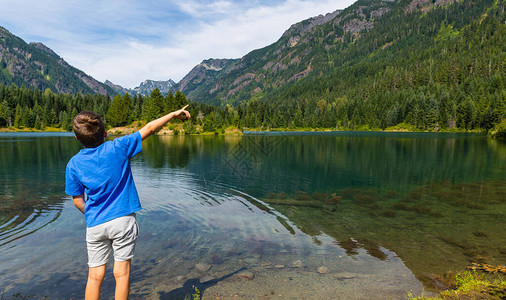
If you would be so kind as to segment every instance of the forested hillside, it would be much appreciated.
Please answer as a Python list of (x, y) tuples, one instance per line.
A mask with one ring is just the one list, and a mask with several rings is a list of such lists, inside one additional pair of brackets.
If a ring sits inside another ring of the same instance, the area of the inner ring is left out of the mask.
[(279, 115), (276, 119), (268, 117), (273, 127), (292, 122), (294, 126), (308, 125), (325, 127), (340, 126), (355, 128), (362, 125), (383, 128), (405, 122), (425, 129), (459, 127), (468, 129), (479, 128), (490, 128), (504, 118), (506, 111), (506, 92), (504, 85), (506, 70), (506, 30), (503, 2), (491, 1), (460, 1), (445, 7), (435, 7), (425, 12), (419, 11), (407, 12), (405, 6), (399, 5), (391, 13), (391, 17), (379, 20), (374, 28), (355, 41), (353, 45), (342, 51), (334, 63), (339, 68), (324, 70), (321, 76), (314, 76), (276, 90), (259, 101), (253, 101), (247, 104), (265, 106), (266, 116), (276, 115), (274, 111), (277, 106), (290, 114)]
[(276, 44), (254, 51), (214, 75), (215, 79), (207, 81), (193, 90), (185, 91), (191, 100), (222, 105), (231, 104), (237, 108), (241, 125), (248, 127), (316, 127), (349, 129), (380, 128), (403, 124), (426, 130), (450, 129), (456, 127), (467, 129), (487, 129), (504, 119), (506, 108), (506, 93), (505, 89), (506, 57), (504, 1), (492, 0), (447, 1), (404, 0), (398, 1), (360, 0), (344, 11), (334, 13), (334, 18), (317, 26), (317, 17), (292, 26)]
[(64, 60), (49, 48), (41, 43), (32, 43), (28, 44), (20, 38), (12, 34), (4, 28), (0, 27), (0, 84), (7, 85), (16, 84), (19, 88), (23, 85), (36, 88), (40, 90), (50, 89), (56, 93), (83, 93), (114, 94), (114, 90), (102, 83), (87, 75), (83, 72), (71, 66)]

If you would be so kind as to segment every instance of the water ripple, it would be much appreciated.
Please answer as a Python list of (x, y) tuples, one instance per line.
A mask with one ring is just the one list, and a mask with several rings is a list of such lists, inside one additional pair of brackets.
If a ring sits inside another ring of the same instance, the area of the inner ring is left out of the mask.
[(0, 245), (0, 252), (5, 248), (11, 248), (16, 246), (20, 242), (22, 238), (32, 234), (38, 231), (57, 220), (60, 216), (62, 211), (62, 204), (51, 204), (53, 205), (48, 205), (44, 208), (34, 208), (30, 211), (24, 211), (21, 213), (9, 213), (9, 211), (4, 211), (0, 219)]

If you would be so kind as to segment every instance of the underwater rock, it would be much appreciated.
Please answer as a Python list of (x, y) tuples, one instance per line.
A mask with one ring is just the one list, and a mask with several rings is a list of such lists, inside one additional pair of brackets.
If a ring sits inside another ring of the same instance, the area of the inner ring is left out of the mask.
[(296, 200), (303, 201), (310, 201), (311, 199), (311, 197), (304, 192), (302, 191), (297, 191), (296, 194)]
[(176, 277), (177, 282), (178, 281), (182, 281), (184, 278), (185, 277), (180, 275)]
[(467, 267), (472, 270), (480, 270), (485, 272), (494, 274), (499, 273), (501, 273), (506, 274), (506, 266), (496, 266), (488, 264), (482, 263), (472, 263), (472, 265)]
[(332, 193), (330, 198), (329, 199), (325, 199), (325, 201), (323, 201), (327, 204), (336, 204), (340, 201), (342, 200), (342, 196), (338, 196), (336, 193)]
[(251, 257), (249, 258), (244, 259), (244, 262), (250, 265), (255, 265), (257, 264), (259, 260), (258, 258)]
[(296, 260), (291, 263), (291, 267), (295, 268), (299, 268), (303, 267), (303, 265), (302, 261), (298, 260)]
[(215, 254), (211, 256), (211, 263), (214, 264), (220, 264), (224, 261), (223, 260), (219, 255)]
[(317, 268), (317, 272), (320, 274), (327, 274), (329, 271), (327, 267), (321, 266)]
[(282, 269), (285, 268), (285, 265), (279, 264), (274, 266), (276, 267), (274, 268), (278, 269)]
[(202, 272), (208, 271), (212, 266), (210, 264), (204, 263), (197, 263), (195, 266), (196, 269)]
[(248, 271), (243, 271), (239, 273), (238, 272), (237, 276), (242, 279), (247, 280), (252, 280), (254, 278), (254, 274), (252, 272)]
[(351, 273), (337, 273), (339, 274), (334, 274), (334, 277), (339, 280), (343, 280), (355, 278), (356, 276), (355, 274)]

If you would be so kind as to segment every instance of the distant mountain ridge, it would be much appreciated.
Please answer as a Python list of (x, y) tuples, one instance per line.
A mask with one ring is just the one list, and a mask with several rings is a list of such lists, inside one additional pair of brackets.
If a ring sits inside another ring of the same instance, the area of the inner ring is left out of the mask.
[(81, 71), (71, 66), (67, 62), (48, 47), (41, 43), (32, 43), (28, 44), (18, 37), (9, 32), (6, 28), (0, 27), (0, 84), (8, 85), (15, 84), (18, 86), (24, 85), (42, 90), (49, 88), (54, 92), (61, 93), (80, 93), (84, 94), (88, 93), (109, 94), (114, 93), (113, 89)]
[(171, 90), (172, 92), (173, 88), (176, 84), (173, 80), (170, 79), (166, 81), (161, 81), (147, 80), (143, 81), (139, 86), (133, 89), (136, 94), (144, 95), (148, 95), (149, 94), (156, 88), (158, 88), (162, 94), (168, 94)]
[(115, 84), (108, 80), (105, 81), (105, 84), (112, 88), (116, 93), (124, 95), (124, 94), (128, 93), (132, 95), (136, 95), (136, 94), (145, 96), (150, 95), (152, 91), (156, 88), (158, 88), (162, 94), (167, 95), (170, 91), (175, 92), (174, 87), (177, 84), (171, 79), (165, 81), (161, 81), (147, 80), (143, 81), (140, 85), (132, 89), (127, 88), (123, 88), (122, 86)]
[(48, 88), (57, 93), (68, 93), (73, 94), (78, 93), (85, 94), (90, 93), (107, 94), (111, 95), (128, 93), (132, 94), (149, 95), (156, 87), (164, 94), (171, 92), (176, 84), (173, 80), (162, 81), (146, 80), (133, 89), (124, 88), (115, 84), (108, 80), (104, 83), (100, 82), (69, 64), (55, 52), (44, 44), (33, 42), (28, 44), (18, 37), (9, 32), (8, 30), (0, 26), (0, 84), (9, 85), (14, 84), (18, 86), (24, 85), (42, 90), (44, 90)]

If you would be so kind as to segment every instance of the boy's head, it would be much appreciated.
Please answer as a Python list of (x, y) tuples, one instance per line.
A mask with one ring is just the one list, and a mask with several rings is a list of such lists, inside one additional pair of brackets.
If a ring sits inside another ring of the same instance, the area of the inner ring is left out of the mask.
[(99, 115), (93, 112), (88, 111), (84, 111), (79, 113), (74, 117), (73, 122), (73, 130), (76, 137), (83, 146), (87, 148), (92, 148), (96, 147), (100, 145), (104, 142), (106, 134), (104, 124)]

